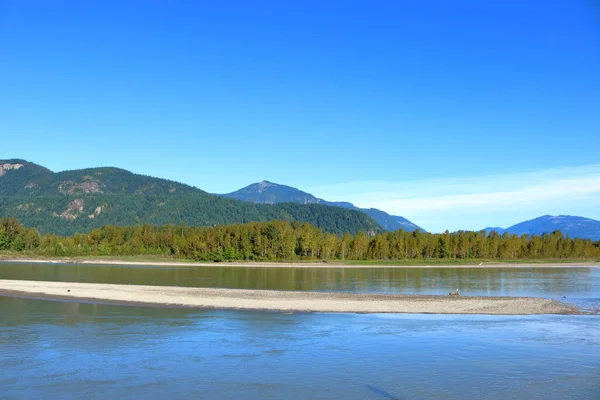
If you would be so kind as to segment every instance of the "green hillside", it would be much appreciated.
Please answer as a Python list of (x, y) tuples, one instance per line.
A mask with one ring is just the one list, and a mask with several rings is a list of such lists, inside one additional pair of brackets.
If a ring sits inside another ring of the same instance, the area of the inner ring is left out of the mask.
[(115, 225), (126, 226), (144, 223), (156, 225), (179, 224), (206, 226), (276, 220), (308, 222), (328, 232), (339, 234), (363, 231), (377, 232), (381, 229), (376, 222), (361, 212), (316, 204), (301, 205), (289, 203), (273, 205), (263, 204), (253, 204), (210, 194), (191, 186), (172, 181), (135, 174), (125, 170), (109, 167), (75, 170), (56, 173), (38, 165), (22, 160), (0, 160), (0, 216), (16, 216), (25, 226), (37, 228), (42, 233), (50, 232), (62, 235), (70, 235), (76, 232), (86, 232), (105, 225)]
[(403, 217), (392, 215), (380, 210), (372, 208), (359, 208), (348, 202), (332, 202), (318, 198), (311, 194), (303, 191), (296, 188), (267, 181), (260, 182), (251, 184), (234, 192), (220, 195), (230, 198), (255, 203), (277, 204), (278, 203), (290, 202), (302, 204), (319, 204), (360, 211), (372, 218), (377, 224), (385, 230), (391, 231), (395, 231), (399, 229), (412, 232), (417, 230), (425, 232), (422, 228)]

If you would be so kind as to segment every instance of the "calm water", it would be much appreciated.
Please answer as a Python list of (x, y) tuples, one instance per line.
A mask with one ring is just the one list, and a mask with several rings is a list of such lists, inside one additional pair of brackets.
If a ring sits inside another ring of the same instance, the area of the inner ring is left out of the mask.
[(600, 268), (457, 268), (350, 268), (307, 268), (205, 267), (174, 267), (65, 264), (15, 263), (0, 262), (0, 279), (46, 280), (51, 281), (107, 283), (200, 287), (287, 290), (376, 293), (433, 294), (446, 294), (458, 287), (464, 295), (511, 296), (528, 296), (552, 298), (574, 303), (585, 308), (600, 308)]
[(82, 398), (157, 399), (437, 399), (600, 399), (600, 318), (596, 316), (546, 316), (524, 317), (321, 314), (287, 314), (263, 312), (199, 311), (54, 302), (0, 297), (0, 311), (3, 321), (0, 327), (0, 397), (7, 399), (78, 399)]
[(469, 295), (541, 296), (548, 297), (585, 297), (593, 293), (600, 294), (600, 268), (556, 268), (372, 268), (319, 268), (229, 267), (170, 267), (68, 264), (12, 263), (0, 262), (0, 279), (12, 279), (152, 285), (254, 289), (388, 293), (445, 294), (456, 288)]
[[(223, 399), (546, 399), (600, 399), (600, 316), (491, 316), (371, 315), (308, 313), (245, 312), (131, 307), (32, 300), (0, 296), (0, 398), (31, 399), (127, 398), (162, 399), (214, 398)], [(458, 286), (466, 294), (505, 295), (526, 295), (561, 298), (587, 304), (600, 304), (600, 268), (492, 269), (381, 269), (195, 268), (139, 267), (0, 263), (0, 278), (212, 287), (396, 293), (445, 293)]]

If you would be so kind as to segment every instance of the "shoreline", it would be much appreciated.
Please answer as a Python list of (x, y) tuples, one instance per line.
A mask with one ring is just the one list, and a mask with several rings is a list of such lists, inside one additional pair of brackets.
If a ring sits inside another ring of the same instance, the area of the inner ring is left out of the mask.
[(23, 258), (5, 257), (0, 256), (0, 263), (30, 263), (53, 264), (80, 264), (103, 265), (144, 266), (187, 267), (235, 267), (258, 268), (557, 268), (580, 267), (600, 267), (600, 262), (594, 261), (572, 262), (532, 262), (522, 261), (514, 263), (502, 262), (485, 262), (481, 264), (426, 264), (401, 264), (386, 263), (380, 264), (346, 264), (340, 261), (326, 262), (294, 262), (290, 261), (274, 262), (246, 261), (230, 262), (207, 262), (185, 261), (135, 261), (112, 259), (91, 258), (87, 259), (67, 258)]
[(0, 280), (0, 296), (23, 297), (46, 300), (77, 300), (122, 305), (127, 305), (213, 309), (297, 312), (386, 313), (427, 314), (460, 314), (515, 315), (557, 314), (581, 315), (589, 314), (572, 306), (550, 299), (527, 297), (497, 297), (475, 296), (363, 294), (285, 291), (197, 288), (162, 286), (127, 285), (17, 280)]

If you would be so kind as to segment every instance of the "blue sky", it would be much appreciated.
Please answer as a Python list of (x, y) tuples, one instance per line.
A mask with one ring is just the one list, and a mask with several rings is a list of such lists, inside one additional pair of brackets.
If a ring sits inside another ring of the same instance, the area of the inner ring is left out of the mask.
[(297, 187), (329, 200), (346, 200), (404, 216), (432, 231), (504, 226), (545, 214), (569, 214), (600, 218), (600, 5), (591, 1), (464, 1), (460, 0), (392, 1), (175, 1), (29, 2), (0, 0), (0, 158), (24, 158), (56, 171), (108, 165), (191, 184), (209, 192), (225, 193), (264, 179)]

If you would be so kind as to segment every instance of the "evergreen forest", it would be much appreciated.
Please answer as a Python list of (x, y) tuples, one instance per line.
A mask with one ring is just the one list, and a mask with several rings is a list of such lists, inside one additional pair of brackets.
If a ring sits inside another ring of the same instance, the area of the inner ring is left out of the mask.
[(77, 233), (71, 236), (60, 236), (50, 233), (41, 235), (37, 229), (24, 227), (15, 217), (5, 217), (0, 220), (0, 251), (12, 254), (16, 253), (49, 257), (81, 257), (153, 255), (167, 258), (203, 261), (223, 261), (244, 260), (251, 261), (338, 260), (376, 260), (380, 261), (423, 260), (502, 260), (577, 259), (600, 260), (600, 241), (593, 242), (588, 239), (572, 239), (557, 231), (550, 234), (527, 236), (469, 231), (447, 232), (439, 234), (399, 231), (367, 234), (361, 231), (354, 235), (328, 233), (308, 223), (290, 222), (280, 220), (205, 227), (194, 227), (182, 225), (170, 225), (156, 226), (145, 224), (127, 227), (108, 225), (87, 233)]

